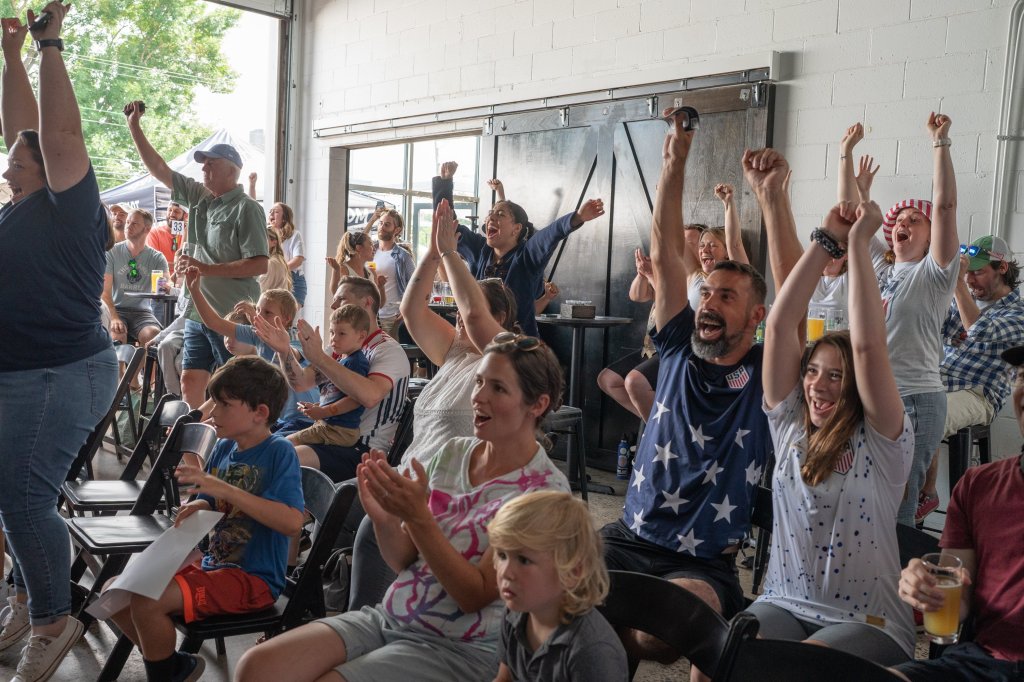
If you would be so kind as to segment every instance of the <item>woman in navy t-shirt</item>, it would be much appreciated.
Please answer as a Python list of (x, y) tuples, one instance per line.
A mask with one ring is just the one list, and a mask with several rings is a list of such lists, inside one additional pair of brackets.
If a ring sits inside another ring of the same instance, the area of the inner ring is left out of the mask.
[(82, 632), (82, 624), (71, 617), (69, 532), (57, 511), (59, 489), (87, 437), (110, 407), (117, 379), (117, 363), (110, 340), (100, 321), (100, 300), (105, 264), (105, 252), (111, 233), (84, 142), (79, 111), (62, 57), (61, 25), (67, 8), (56, 1), (46, 6), (50, 22), (32, 33), (40, 58), (39, 83), (42, 111), (38, 108), (20, 55), (29, 29), (16, 18), (2, 19), (2, 49), (5, 61), (2, 97), (2, 132), (9, 151), (8, 169), (3, 175), (12, 192), (12, 201), (0, 209), (0, 237), (5, 245), (0, 252), (0, 299), (5, 301), (0, 337), (0, 512), (12, 555), (16, 596), (10, 598), (10, 613), (0, 639), (0, 649), (15, 646), (32, 631), (18, 666), (19, 679), (47, 679)]

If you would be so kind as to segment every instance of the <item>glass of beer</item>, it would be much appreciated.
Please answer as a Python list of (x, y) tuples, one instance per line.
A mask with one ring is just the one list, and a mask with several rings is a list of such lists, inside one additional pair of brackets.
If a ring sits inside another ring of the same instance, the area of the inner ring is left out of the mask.
[(923, 611), (924, 627), (932, 642), (940, 644), (954, 644), (958, 641), (960, 608), (962, 584), (960, 574), (962, 563), (958, 557), (944, 553), (931, 553), (923, 556), (922, 560), (927, 570), (936, 580), (936, 586), (944, 595), (943, 605), (937, 611)]
[(814, 342), (820, 339), (825, 334), (825, 325), (826, 311), (820, 306), (809, 306), (806, 331), (808, 344)]

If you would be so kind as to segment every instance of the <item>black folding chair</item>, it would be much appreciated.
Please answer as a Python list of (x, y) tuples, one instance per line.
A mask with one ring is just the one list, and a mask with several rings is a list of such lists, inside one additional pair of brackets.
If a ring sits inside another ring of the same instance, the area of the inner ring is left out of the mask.
[(902, 678), (887, 669), (872, 662), (838, 650), (802, 642), (756, 638), (759, 624), (754, 614), (742, 612), (734, 617), (720, 664), (712, 682), (748, 682), (752, 680), (789, 680), (793, 682), (818, 682), (824, 678), (832, 682), (894, 682)]
[[(606, 602), (597, 608), (616, 630), (627, 629), (639, 630), (656, 637), (708, 675), (713, 675), (717, 668), (729, 634), (729, 625), (722, 617), (698, 597), (678, 585), (654, 576), (639, 573), (609, 570), (610, 589)], [(635, 674), (640, 660), (629, 656), (630, 680)]]
[(768, 559), (773, 523), (773, 508), (772, 489), (758, 484), (753, 491), (751, 510), (751, 525), (758, 530), (753, 563), (752, 594), (758, 594), (766, 569)]
[[(115, 420), (118, 412), (126, 411), (128, 415), (128, 427), (134, 440), (138, 439), (139, 435), (138, 422), (132, 400), (131, 384), (137, 377), (146, 356), (146, 349), (127, 344), (120, 344), (114, 348), (119, 362), (125, 364), (126, 368), (119, 384), (117, 393), (120, 399), (115, 402), (114, 413)], [(120, 431), (115, 423), (111, 435), (107, 436), (106, 441), (114, 446), (118, 458), (131, 456), (132, 449), (122, 442)], [(127, 387), (122, 395), (121, 386), (127, 380)]]
[[(70, 515), (83, 515), (87, 513), (106, 513), (131, 510), (141, 492), (146, 480), (137, 478), (147, 461), (155, 462), (165, 429), (173, 427), (179, 418), (189, 413), (188, 405), (182, 401), (168, 400), (169, 396), (163, 396), (155, 407), (153, 418), (148, 421), (122, 473), (117, 480), (85, 480), (66, 481), (62, 486), (62, 495)], [(197, 410), (190, 421), (198, 421), (201, 415)]]
[[(80, 477), (84, 469), (86, 478), (93, 478), (92, 460), (104, 442), (107, 432), (113, 423), (124, 400), (128, 399), (130, 405), (130, 388), (133, 372), (137, 372), (143, 358), (144, 353), (135, 352), (129, 360), (126, 372), (121, 378), (116, 388), (110, 407), (97, 424), (80, 450), (67, 475), (65, 480), (74, 480)], [(118, 451), (119, 456), (123, 453)]]
[(410, 445), (414, 436), (413, 432), (414, 406), (417, 398), (407, 398), (400, 417), (391, 448), (389, 450), (387, 459), (389, 464), (395, 468), (399, 465), (404, 454)]
[[(323, 597), (322, 575), (324, 565), (332, 552), (333, 540), (338, 534), (356, 494), (355, 483), (344, 483), (335, 490), (335, 484), (323, 473), (313, 469), (302, 467), (303, 492), (306, 509), (315, 520), (312, 545), (297, 577), (289, 577), (284, 591), (273, 607), (250, 614), (212, 617), (187, 624), (176, 618), (176, 627), (186, 635), (179, 650), (196, 654), (205, 640), (262, 632), (268, 638), (326, 615)], [(98, 678), (100, 682), (116, 680), (134, 645), (122, 634), (107, 660)], [(224, 652), (218, 645), (218, 653)]]
[(89, 558), (108, 557), (100, 566), (77, 614), (78, 618), (87, 626), (94, 619), (85, 610), (93, 597), (99, 593), (106, 581), (122, 571), (131, 554), (141, 552), (173, 524), (172, 516), (156, 513), (159, 509), (174, 510), (178, 505), (178, 489), (173, 473), (185, 452), (194, 453), (204, 459), (208, 458), (216, 442), (215, 430), (211, 425), (195, 423), (196, 413), (191, 413), (178, 420), (128, 515), (108, 516), (73, 517), (65, 519), (73, 541), (81, 549), (72, 568), (72, 580), (78, 580), (83, 574)]

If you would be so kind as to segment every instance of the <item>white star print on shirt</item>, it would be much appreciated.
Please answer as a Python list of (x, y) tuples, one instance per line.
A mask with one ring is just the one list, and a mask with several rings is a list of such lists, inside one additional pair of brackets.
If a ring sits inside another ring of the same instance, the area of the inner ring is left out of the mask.
[(660, 402), (656, 402), (656, 414), (651, 417), (651, 421), (660, 421), (660, 417), (666, 413), (670, 411), (664, 404)]
[(724, 519), (727, 523), (731, 523), (731, 514), (738, 506), (730, 504), (728, 495), (726, 495), (722, 503), (711, 503), (711, 505), (717, 512), (713, 523)]
[(735, 442), (740, 448), (744, 448), (743, 440), (745, 436), (749, 434), (751, 431), (746, 429), (738, 428), (735, 438)]
[(688, 501), (680, 496), (681, 488), (677, 488), (677, 490), (673, 493), (667, 490), (662, 491), (665, 500), (659, 508), (671, 507), (674, 513), (679, 513), (679, 508), (680, 506), (688, 503)]
[(641, 486), (646, 479), (643, 473), (643, 465), (641, 465), (639, 469), (635, 469), (634, 472), (635, 474), (634, 479), (631, 485), (635, 487), (639, 493)]
[(659, 462), (667, 467), (669, 460), (678, 458), (678, 455), (671, 452), (671, 439), (663, 446), (659, 445), (655, 442), (655, 447), (657, 453), (654, 458), (654, 462)]
[(698, 444), (702, 451), (705, 446), (705, 442), (714, 439), (712, 436), (705, 436), (702, 432), (702, 425), (698, 425), (695, 429), (692, 425), (689, 426), (691, 433), (692, 441)]
[(634, 512), (633, 517), (633, 522), (630, 526), (630, 530), (638, 534), (645, 522), (643, 520), (642, 514), (638, 512)]
[(713, 485), (717, 485), (717, 475), (721, 472), (721, 468), (718, 465), (717, 461), (713, 461), (708, 469), (706, 470), (704, 479), (702, 485), (711, 482)]
[(697, 539), (694, 536), (692, 528), (687, 534), (677, 534), (677, 538), (680, 543), (679, 552), (688, 552), (692, 555), (696, 556), (696, 547), (704, 542), (703, 540)]
[(760, 466), (757, 466), (756, 462), (751, 461), (746, 468), (746, 483), (749, 485), (757, 485), (761, 478), (762, 470)]

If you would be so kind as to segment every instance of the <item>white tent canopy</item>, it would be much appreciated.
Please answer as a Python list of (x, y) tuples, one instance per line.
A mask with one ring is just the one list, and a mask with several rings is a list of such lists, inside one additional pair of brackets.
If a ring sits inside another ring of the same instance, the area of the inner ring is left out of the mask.
[[(172, 170), (202, 182), (202, 165), (193, 159), (195, 151), (208, 149), (216, 144), (224, 143), (231, 144), (240, 154), (243, 164), (240, 181), (247, 190), (248, 184), (248, 176), (250, 172), (261, 172), (264, 167), (264, 152), (248, 142), (234, 137), (225, 129), (221, 129), (205, 140), (167, 163)], [(148, 173), (101, 193), (101, 200), (108, 205), (119, 204), (126, 208), (141, 208), (150, 212), (160, 220), (172, 193)], [(262, 196), (262, 177), (257, 181), (257, 197)]]

